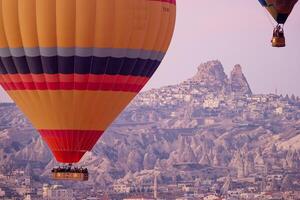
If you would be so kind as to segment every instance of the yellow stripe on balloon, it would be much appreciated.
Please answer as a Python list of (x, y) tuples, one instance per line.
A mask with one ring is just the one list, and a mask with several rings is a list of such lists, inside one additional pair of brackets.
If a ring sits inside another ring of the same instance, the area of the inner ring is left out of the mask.
[(38, 129), (55, 130), (105, 130), (134, 97), (135, 97), (136, 93), (128, 92), (98, 91), (52, 91), (15, 90), (11, 91), (7, 91), (19, 107), (31, 121), (34, 126)]
[(152, 50), (166, 52), (172, 35), (175, 21), (176, 5), (165, 2), (144, 0), (89, 0), (89, 4), (84, 0), (76, 0), (76, 4), (71, 0), (1, 0), (0, 2), (3, 16), (0, 16), (0, 21), (4, 23), (5, 31), (0, 30), (0, 48), (8, 47), (7, 40), (10, 48), (31, 47), (78, 47), (115, 48), (138, 49)]

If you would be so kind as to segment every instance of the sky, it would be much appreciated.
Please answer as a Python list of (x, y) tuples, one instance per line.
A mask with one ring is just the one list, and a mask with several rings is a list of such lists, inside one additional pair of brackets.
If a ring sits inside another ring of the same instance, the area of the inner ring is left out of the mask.
[(146, 89), (155, 88), (165, 85), (178, 83), (192, 76), (196, 73), (198, 64), (214, 59), (219, 59), (224, 66), (226, 74), (229, 74), (235, 64), (241, 64), (245, 75), (254, 93), (274, 93), (276, 88), (279, 94), (294, 94), (300, 96), (300, 2), (296, 5), (285, 26), (285, 32), (287, 43), (287, 48), (273, 48), (270, 43), (273, 27), (270, 17), (257, 0), (177, 0), (177, 17), (176, 26), (173, 39), (168, 52), (161, 66), (146, 87)]
[[(241, 64), (245, 75), (254, 93), (274, 93), (277, 88), (278, 94), (294, 94), (300, 96), (300, 2), (295, 7), (285, 26), (285, 32), (287, 43), (287, 47), (283, 48), (272, 48), (270, 43), (273, 27), (270, 16), (266, 12), (256, 0), (177, 0), (177, 12), (176, 27), (170, 48), (163, 62), (153, 77), (144, 89), (156, 88), (181, 82), (195, 74), (200, 63), (217, 59), (221, 61), (224, 66), (226, 74), (229, 74), (235, 64)], [(1, 102), (9, 100), (3, 91), (0, 92)]]

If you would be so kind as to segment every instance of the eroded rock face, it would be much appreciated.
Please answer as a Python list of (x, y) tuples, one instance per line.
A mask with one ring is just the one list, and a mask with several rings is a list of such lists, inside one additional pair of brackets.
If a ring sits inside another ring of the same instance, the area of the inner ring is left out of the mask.
[(217, 91), (220, 90), (224, 92), (231, 92), (240, 95), (252, 95), (252, 92), (249, 85), (247, 80), (242, 71), (242, 67), (238, 64), (234, 66), (233, 70), (231, 71), (230, 78), (228, 78), (224, 71), (224, 70), (223, 66), (221, 62), (217, 60), (213, 60), (215, 61), (210, 61), (199, 65), (197, 73), (189, 81), (196, 82), (200, 85), (208, 87), (209, 89), (213, 89)]
[(144, 157), (144, 159), (143, 163), (144, 169), (153, 169), (156, 163), (157, 157), (152, 153), (146, 153)]
[(292, 150), (290, 149), (287, 154), (286, 159), (287, 167), (294, 169), (300, 169), (300, 157), (298, 151), (294, 150)]
[(224, 71), (223, 67), (220, 61), (216, 60), (214, 61), (210, 61), (199, 65), (197, 74), (192, 78), (195, 81), (211, 83), (212, 82), (219, 81), (223, 82), (227, 81), (227, 76)]
[(131, 172), (135, 172), (140, 171), (143, 167), (144, 154), (143, 156), (138, 150), (134, 150), (130, 152), (128, 156), (127, 164), (128, 168)]
[(230, 87), (232, 92), (241, 95), (252, 95), (252, 92), (246, 78), (243, 73), (241, 65), (235, 65), (233, 70), (231, 71), (230, 80)]
[(43, 142), (41, 138), (36, 138), (38, 139), (35, 139), (23, 149), (16, 153), (16, 159), (23, 160), (28, 160), (38, 162), (46, 163), (50, 161), (51, 154), (47, 148), (47, 145)]
[(212, 61), (210, 61), (199, 65), (198, 70), (194, 77), (191, 78), (190, 81), (198, 82), (200, 85), (214, 88), (217, 90), (223, 89), (228, 87), (228, 78), (224, 71), (223, 65), (222, 65), (220, 61), (216, 60)]

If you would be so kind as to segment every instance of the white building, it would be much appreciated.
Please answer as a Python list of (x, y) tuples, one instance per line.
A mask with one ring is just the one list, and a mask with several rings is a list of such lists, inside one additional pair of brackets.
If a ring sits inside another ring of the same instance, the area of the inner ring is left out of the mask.
[(66, 189), (59, 185), (54, 185), (50, 187), (48, 185), (44, 185), (43, 188), (43, 198), (47, 200), (72, 200), (74, 199), (73, 194), (73, 190), (71, 189)]
[(114, 192), (119, 193), (129, 193), (130, 191), (130, 186), (126, 184), (114, 184), (113, 187)]
[(205, 197), (204, 196), (203, 200), (221, 200), (223, 199), (215, 195), (210, 195)]
[(215, 124), (215, 120), (212, 118), (205, 118), (204, 121), (204, 125), (209, 126)]
[(283, 107), (277, 107), (274, 112), (279, 115), (283, 114), (284, 111)]
[(0, 187), (0, 197), (4, 197), (5, 195), (5, 191), (3, 191)]
[(25, 196), (24, 200), (31, 200), (31, 196), (32, 195), (29, 194), (25, 195)]
[(210, 108), (212, 109), (219, 108), (220, 105), (220, 101), (218, 99), (214, 99), (208, 98), (210, 99), (205, 99), (203, 104), (203, 108)]
[(228, 191), (227, 195), (228, 193), (228, 197), (237, 198), (237, 200), (240, 196), (241, 192), (240, 190), (230, 190), (232, 191)]
[(274, 175), (269, 175), (267, 176), (267, 180), (268, 182), (272, 182), (273, 180), (278, 181), (282, 181), (283, 179), (283, 175), (281, 174), (272, 174)]
[(240, 196), (241, 199), (247, 200), (251, 200), (255, 199), (255, 194), (253, 193), (242, 193)]
[(42, 193), (42, 195), (44, 199), (47, 198), (48, 194), (48, 192), (49, 188), (50, 188), (48, 184), (43, 184)]

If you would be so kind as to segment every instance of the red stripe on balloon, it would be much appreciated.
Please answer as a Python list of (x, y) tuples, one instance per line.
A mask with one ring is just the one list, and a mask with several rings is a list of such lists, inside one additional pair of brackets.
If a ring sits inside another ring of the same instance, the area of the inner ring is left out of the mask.
[(92, 83), (69, 83), (65, 82), (47, 83), (36, 83), (30, 82), (32, 83), (6, 83), (2, 84), (3, 88), (8, 91), (13, 90), (79, 90), (100, 91), (113, 91), (134, 92), (138, 92), (142, 89), (144, 85), (130, 84), (126, 84), (106, 83), (102, 84)]
[(118, 75), (87, 75), (71, 74), (67, 75), (59, 74), (51, 75), (47, 74), (41, 75), (29, 75), (15, 74), (13, 75), (7, 74), (3, 75), (0, 75), (0, 83), (5, 90), (88, 90), (97, 91), (101, 90), (106, 91), (116, 91), (135, 92), (139, 92), (148, 81), (150, 79), (147, 77), (130, 76)]
[(48, 145), (55, 157), (58, 162), (67, 163), (75, 163), (79, 162), (82, 157), (86, 152), (91, 150), (103, 133), (103, 131), (79, 130), (39, 130), (40, 133), (43, 139)]

